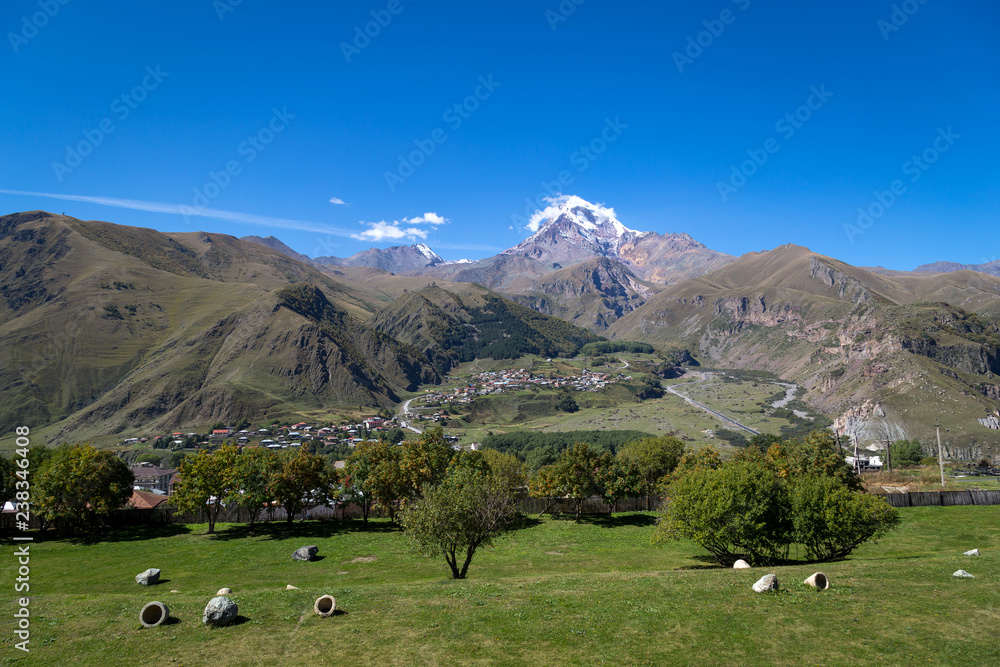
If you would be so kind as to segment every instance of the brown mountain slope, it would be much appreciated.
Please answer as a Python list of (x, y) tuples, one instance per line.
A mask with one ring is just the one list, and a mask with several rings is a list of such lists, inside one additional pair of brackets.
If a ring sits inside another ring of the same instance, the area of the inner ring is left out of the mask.
[(1000, 433), (977, 422), (1000, 407), (1000, 330), (996, 317), (1000, 304), (1000, 280), (978, 273), (930, 275), (879, 275), (794, 246), (785, 246), (767, 253), (750, 253), (716, 272), (666, 288), (637, 310), (623, 317), (608, 330), (609, 337), (689, 347), (708, 365), (772, 371), (809, 389), (807, 400), (818, 409), (837, 416), (839, 426), (866, 439), (875, 438), (884, 424), (889, 423), (931, 445), (932, 422), (938, 418), (949, 427), (950, 446), (971, 457), (986, 450), (1000, 452)]

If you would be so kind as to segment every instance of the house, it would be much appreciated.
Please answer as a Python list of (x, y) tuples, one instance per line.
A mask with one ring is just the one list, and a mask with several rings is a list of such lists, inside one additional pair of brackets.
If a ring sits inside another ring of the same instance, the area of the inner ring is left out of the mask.
[(167, 495), (135, 490), (127, 505), (135, 509), (154, 509), (168, 500)]
[(135, 478), (133, 485), (134, 489), (147, 489), (153, 491), (158, 491), (165, 494), (170, 492), (170, 487), (171, 479), (177, 471), (172, 469), (162, 469), (150, 463), (141, 463), (130, 468)]

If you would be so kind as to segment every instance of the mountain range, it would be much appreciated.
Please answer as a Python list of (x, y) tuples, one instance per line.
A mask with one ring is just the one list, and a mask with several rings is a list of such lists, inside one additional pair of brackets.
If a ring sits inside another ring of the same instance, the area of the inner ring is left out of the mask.
[(483, 357), (508, 358), (527, 353), (567, 355), (600, 336), (686, 350), (704, 366), (768, 371), (804, 387), (806, 403), (833, 418), (839, 430), (868, 440), (910, 436), (929, 442), (936, 419), (949, 426), (948, 454), (966, 458), (1000, 452), (1000, 433), (979, 424), (1000, 406), (1000, 278), (987, 272), (996, 262), (975, 267), (938, 263), (910, 272), (855, 267), (794, 245), (734, 257), (711, 250), (685, 234), (641, 232), (622, 225), (611, 208), (561, 196), (531, 220), (532, 235), (511, 249), (477, 262), (448, 263), (424, 244), (367, 250), (347, 258), (308, 258), (275, 239), (200, 233), (170, 234), (34, 211), (0, 217), (0, 340), (5, 357), (0, 369), (0, 427), (23, 423), (48, 424), (59, 438), (81, 438), (149, 426), (164, 427), (362, 405), (387, 407), (398, 403), (400, 393), (436, 382), (458, 362)]

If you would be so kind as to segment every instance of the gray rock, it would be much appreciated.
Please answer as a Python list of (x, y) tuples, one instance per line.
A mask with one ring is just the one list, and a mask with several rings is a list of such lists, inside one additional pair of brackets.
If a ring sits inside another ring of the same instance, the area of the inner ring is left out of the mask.
[(162, 602), (154, 601), (146, 604), (140, 611), (139, 619), (142, 626), (146, 628), (156, 627), (162, 624), (170, 617), (169, 610)]
[(294, 552), (292, 556), (293, 559), (299, 561), (310, 561), (314, 560), (318, 552), (318, 546), (312, 545), (310, 546), (305, 546), (301, 547)]
[(740, 559), (735, 562), (732, 569), (751, 569), (751, 566), (744, 560)]
[(775, 574), (767, 574), (753, 584), (753, 591), (760, 593), (767, 591), (777, 591), (779, 588), (779, 581)]
[(203, 624), (215, 627), (220, 627), (228, 625), (234, 621), (238, 614), (238, 607), (236, 603), (229, 598), (224, 596), (219, 596), (212, 599), (206, 606), (203, 615)]
[(155, 568), (150, 568), (135, 576), (135, 579), (138, 584), (145, 586), (155, 585), (159, 582), (160, 570)]
[(975, 578), (973, 575), (964, 570), (960, 569), (953, 573), (953, 577), (966, 578)]
[(820, 590), (827, 590), (830, 586), (829, 580), (825, 574), (821, 572), (817, 572), (806, 579), (804, 583)]
[(968, 556), (979, 556), (980, 554), (979, 550), (978, 549), (974, 549), (969, 551), (965, 551), (963, 555)]

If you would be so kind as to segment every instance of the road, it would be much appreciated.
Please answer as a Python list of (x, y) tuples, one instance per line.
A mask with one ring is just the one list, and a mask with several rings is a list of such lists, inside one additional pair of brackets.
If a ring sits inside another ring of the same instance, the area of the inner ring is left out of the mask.
[(703, 404), (693, 400), (675, 389), (676, 386), (683, 386), (687, 384), (699, 384), (708, 380), (709, 376), (704, 376), (694, 382), (684, 383), (680, 385), (668, 386), (665, 389), (670, 393), (679, 396), (688, 403), (697, 407), (715, 416), (725, 422), (733, 425), (754, 435), (759, 435), (759, 432), (728, 417), (714, 410)]
[(421, 435), (423, 431), (412, 426), (407, 422), (405, 420), (405, 416), (409, 409), (411, 403), (413, 399), (407, 399), (400, 407), (398, 412), (399, 422), (402, 428), (405, 428)]

